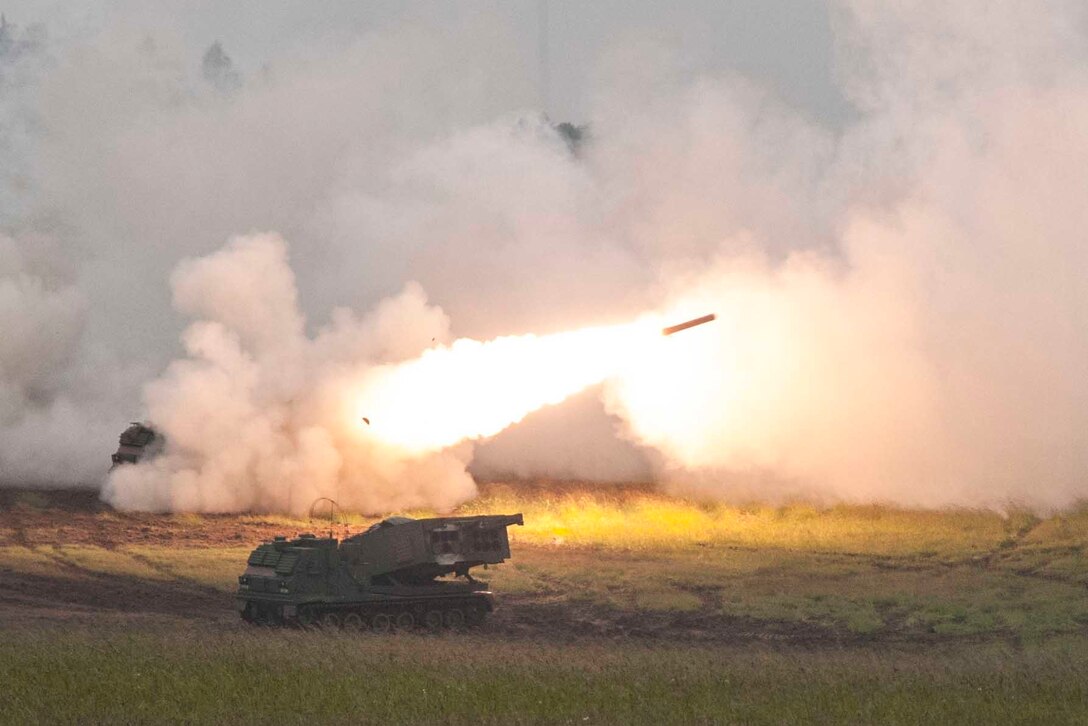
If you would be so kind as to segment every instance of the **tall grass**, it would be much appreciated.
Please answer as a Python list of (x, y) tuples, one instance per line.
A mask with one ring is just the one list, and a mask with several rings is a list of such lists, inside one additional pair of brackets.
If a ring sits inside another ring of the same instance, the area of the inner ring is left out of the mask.
[(282, 631), (225, 634), (183, 629), (155, 634), (29, 632), (7, 637), (0, 645), (0, 718), (9, 723), (625, 723), (1073, 723), (1088, 720), (1088, 682), (1083, 677), (1088, 651), (1083, 641), (1051, 643), (1017, 652), (995, 645), (952, 653), (857, 650), (813, 653), (796, 651), (651, 648), (622, 643), (553, 645), (529, 641), (494, 642), (481, 638), (405, 636), (392, 638), (352, 637)]

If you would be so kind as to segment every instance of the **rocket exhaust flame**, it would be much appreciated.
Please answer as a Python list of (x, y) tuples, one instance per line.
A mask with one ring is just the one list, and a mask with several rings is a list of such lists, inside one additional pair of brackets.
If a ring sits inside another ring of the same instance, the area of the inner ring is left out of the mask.
[(368, 372), (361, 387), (359, 417), (365, 415), (371, 423), (362, 434), (413, 455), (440, 450), (466, 440), (492, 436), (539, 408), (561, 402), (569, 396), (605, 379), (652, 337), (654, 327), (644, 322), (625, 325), (590, 328), (545, 336), (527, 335), (501, 337), (485, 342), (462, 338), (447, 346), (429, 349), (416, 359), (404, 363), (382, 366)]
[(553, 405), (620, 372), (630, 361), (646, 358), (659, 338), (654, 334), (659, 330), (666, 336), (716, 319), (713, 314), (661, 329), (650, 317), (624, 325), (590, 328), (544, 336), (526, 335), (501, 337), (487, 342), (465, 339), (425, 351), (419, 358), (398, 364), (383, 366), (368, 373), (363, 383), (356, 420), (369, 423), (359, 433), (412, 455), (441, 450), (465, 440), (491, 437), (542, 407)]

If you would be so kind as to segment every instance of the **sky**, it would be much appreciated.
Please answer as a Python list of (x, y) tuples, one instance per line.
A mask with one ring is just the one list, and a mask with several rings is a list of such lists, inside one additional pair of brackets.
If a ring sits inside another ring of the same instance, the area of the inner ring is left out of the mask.
[[(552, 117), (577, 122), (587, 119), (590, 80), (602, 58), (620, 40), (629, 39), (681, 49), (684, 71), (692, 76), (732, 71), (769, 83), (785, 100), (826, 123), (839, 124), (851, 112), (833, 77), (832, 13), (825, 1), (799, 2), (792, 0), (694, 0), (666, 5), (646, 0), (601, 0), (596, 2), (519, 0), (462, 3), (409, 1), (393, 3), (334, 0), (322, 3), (319, 11), (303, 3), (247, 1), (215, 2), (210, 0), (162, 2), (116, 1), (101, 3), (42, 0), (10, 0), (2, 5), (10, 20), (25, 24), (41, 17), (64, 18), (71, 28), (96, 28), (123, 22), (137, 32), (172, 34), (192, 52), (202, 52), (212, 41), (219, 40), (241, 67), (253, 70), (286, 52), (323, 43), (331, 47), (350, 42), (360, 34), (424, 19), (458, 32), (458, 21), (480, 15), (493, 18), (511, 32), (518, 46), (518, 71), (532, 87)], [(548, 61), (546, 94), (540, 64), (540, 27), (546, 16)]]

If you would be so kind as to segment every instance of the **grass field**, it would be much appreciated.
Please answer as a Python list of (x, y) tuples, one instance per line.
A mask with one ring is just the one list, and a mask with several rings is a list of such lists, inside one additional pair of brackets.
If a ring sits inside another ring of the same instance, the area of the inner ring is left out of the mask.
[[(264, 537), (319, 527), (287, 518), (125, 514), (97, 507), (63, 508), (47, 497), (8, 498), (0, 514), (0, 718), (10, 723), (54, 722), (711, 723), (1088, 723), (1088, 562), (1088, 509), (1043, 518), (1026, 511), (907, 511), (881, 507), (731, 506), (677, 500), (638, 488), (492, 485), (462, 512), (525, 512), (526, 526), (512, 528), (514, 559), (480, 574), (500, 597), (500, 609), (483, 629), (468, 635), (372, 635), (248, 629), (237, 620), (229, 597), (249, 549)], [(372, 520), (353, 516), (333, 529), (355, 531)]]
[(1055, 723), (1082, 723), (1088, 691), (1083, 674), (1088, 658), (1083, 642), (1062, 640), (1021, 649), (995, 645), (944, 649), (929, 653), (873, 649), (785, 652), (781, 650), (661, 646), (627, 642), (551, 644), (529, 641), (495, 642), (483, 636), (369, 636), (282, 631), (213, 633), (206, 628), (178, 626), (88, 634), (26, 631), (0, 644), (0, 713), (13, 724), (47, 721), (87, 722), (434, 723)]

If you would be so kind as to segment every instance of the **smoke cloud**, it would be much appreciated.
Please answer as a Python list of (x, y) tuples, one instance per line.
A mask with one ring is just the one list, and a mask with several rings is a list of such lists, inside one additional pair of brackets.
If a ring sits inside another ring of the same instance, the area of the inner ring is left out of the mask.
[[(727, 72), (691, 74), (681, 48), (635, 30), (603, 48), (581, 91), (589, 138), (573, 148), (534, 107), (536, 90), (515, 23), (501, 11), (388, 19), (346, 39), (285, 43), (263, 63), (243, 63), (212, 35), (198, 47), (166, 30), (176, 18), (46, 18), (46, 26), (5, 29), (0, 48), (0, 468), (5, 482), (99, 486), (117, 434), (129, 418), (148, 417), (168, 438), (164, 457), (113, 473), (103, 495), (122, 508), (208, 511), (303, 511), (319, 495), (370, 513), (415, 506), (450, 507), (474, 495), (473, 476), (557, 476), (598, 480), (647, 478), (682, 492), (733, 498), (874, 501), (926, 506), (1065, 506), (1088, 495), (1088, 292), (1083, 284), (1088, 180), (1086, 17), (1080, 3), (881, 6), (831, 3), (836, 78), (851, 111), (831, 122), (792, 106), (766, 81)], [(424, 390), (391, 382), (456, 349), (481, 351), (470, 371), (508, 371), (525, 399), (498, 424), (466, 422), (510, 391), (471, 388), (446, 365), (406, 411), (384, 400), (372, 427), (359, 422), (374, 391)], [(641, 320), (675, 322), (709, 311), (718, 321), (653, 343), (592, 343)], [(418, 448), (380, 427), (392, 417), (454, 421), (459, 408), (467, 428)], [(533, 369), (494, 352), (506, 345), (547, 364)], [(561, 359), (580, 374), (557, 384)]]
[[(418, 286), (411, 285), (362, 320), (347, 310), (336, 311), (333, 323), (312, 338), (305, 337), (285, 242), (274, 234), (233, 238), (224, 249), (204, 258), (181, 262), (171, 279), (177, 309), (199, 318), (182, 334), (187, 357), (171, 364), (163, 376), (148, 385), (145, 392), (149, 415), (168, 439), (166, 455), (115, 470), (105, 490), (105, 498), (127, 508), (190, 511), (269, 511), (304, 512), (320, 497), (332, 498), (341, 506), (368, 512), (424, 506), (449, 507), (474, 495), (475, 485), (465, 471), (467, 451), (443, 446), (413, 457), (373, 443), (359, 433), (350, 395), (358, 371), (381, 364), (390, 354), (399, 357), (421, 351), (430, 341), (448, 336), (448, 321), (442, 311), (429, 305)], [(397, 326), (408, 321), (407, 332)]]

